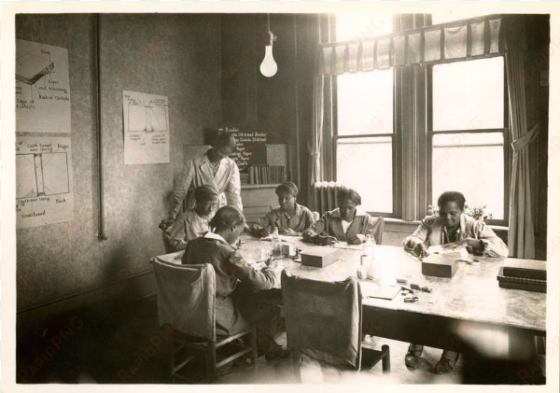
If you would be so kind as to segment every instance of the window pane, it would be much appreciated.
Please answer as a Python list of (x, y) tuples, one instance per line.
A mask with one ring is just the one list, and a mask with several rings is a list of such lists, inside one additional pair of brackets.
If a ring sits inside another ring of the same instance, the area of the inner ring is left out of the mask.
[(339, 139), (337, 143), (337, 181), (359, 192), (362, 198), (362, 207), (367, 211), (386, 213), (392, 213), (393, 209), (392, 202), (392, 137), (378, 137), (376, 138), (359, 138)]
[(432, 23), (433, 25), (445, 23), (460, 20), (472, 18), (479, 16), (483, 16), (487, 14), (474, 11), (475, 12), (461, 12), (450, 10), (446, 12), (440, 12), (432, 14)]
[(338, 102), (338, 135), (376, 134), (393, 132), (393, 69), (389, 70), (362, 73), (338, 75), (337, 80)]
[(497, 58), (438, 65), (433, 67), (433, 131), (454, 130), (503, 128), (504, 108), (504, 69), (502, 56)]
[(352, 40), (356, 42), (376, 36), (392, 33), (392, 14), (381, 14), (376, 12), (366, 11), (340, 12), (336, 14), (336, 37), (337, 41), (348, 41)]
[(441, 193), (452, 190), (464, 193), (468, 205), (472, 207), (486, 205), (486, 212), (493, 215), (493, 219), (504, 220), (504, 176), (503, 133), (464, 134), (454, 134), (434, 135), (433, 144), (432, 171), (433, 197), (434, 205)]

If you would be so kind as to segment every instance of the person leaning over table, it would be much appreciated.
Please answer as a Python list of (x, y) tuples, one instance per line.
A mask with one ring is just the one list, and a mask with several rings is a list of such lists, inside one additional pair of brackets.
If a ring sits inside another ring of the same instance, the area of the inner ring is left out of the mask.
[[(465, 247), (469, 253), (482, 254), (491, 257), (507, 257), (509, 252), (507, 247), (499, 237), (483, 222), (463, 214), (466, 199), (462, 193), (453, 191), (446, 191), (438, 199), (439, 215), (426, 217), (412, 235), (403, 240), (405, 251), (411, 251), (421, 258), (428, 255), (427, 247), (435, 245), (444, 245), (450, 243)], [(459, 357), (459, 353), (452, 351), (444, 350), (440, 360), (435, 367), (435, 372), (439, 374), (449, 373), (453, 370)], [(423, 350), (423, 345), (411, 344), (405, 357), (405, 364), (410, 371), (416, 369), (420, 363), (419, 359)]]
[(209, 222), (215, 213), (218, 202), (218, 193), (214, 187), (210, 185), (203, 185), (195, 190), (195, 197), (196, 205), (194, 209), (188, 210), (180, 214), (174, 223), (169, 237), (169, 241), (172, 248), (172, 252), (176, 252), (185, 249), (188, 242), (205, 234), (209, 229)]
[(304, 241), (311, 242), (322, 245), (328, 245), (336, 243), (338, 241), (344, 241), (350, 244), (360, 244), (365, 241), (366, 235), (370, 235), (374, 236), (375, 233), (382, 233), (384, 226), (384, 218), (374, 218), (360, 208), (361, 202), (361, 197), (355, 190), (348, 188), (341, 188), (338, 193), (338, 209), (324, 213), (322, 217), (309, 228), (303, 232), (303, 237)]
[(189, 198), (187, 202), (187, 209), (193, 209), (195, 204), (194, 197), (189, 191), (204, 185), (213, 185), (219, 193), (218, 202), (218, 208), (227, 205), (235, 207), (239, 210), (243, 210), (241, 195), (240, 177), (239, 170), (235, 162), (229, 156), (236, 150), (236, 139), (231, 133), (219, 133), (212, 146), (206, 153), (187, 162), (183, 170), (175, 180), (173, 192), (170, 197), (170, 207), (168, 217), (160, 223), (160, 228), (166, 230), (171, 227), (179, 212), (184, 199), (189, 193)]
[(289, 181), (278, 186), (275, 191), (278, 197), (279, 206), (268, 213), (255, 224), (251, 225), (248, 229), (253, 236), (261, 237), (265, 237), (274, 231), (274, 228), (278, 228), (279, 234), (290, 236), (300, 236), (303, 231), (312, 225), (315, 221), (312, 213), (308, 208), (297, 203), (298, 188), (293, 182)]
[(211, 230), (203, 236), (189, 242), (182, 258), (182, 264), (201, 264), (208, 263), (213, 266), (216, 276), (216, 300), (215, 311), (216, 331), (217, 335), (234, 335), (252, 325), (257, 327), (258, 335), (257, 343), (259, 355), (266, 354), (267, 360), (271, 357), (283, 357), (287, 354), (274, 340), (274, 332), (282, 325), (279, 306), (265, 302), (266, 291), (271, 289), (278, 284), (279, 278), (275, 269), (277, 262), (271, 261), (269, 265), (259, 271), (250, 266), (233, 246), (244, 229), (245, 221), (243, 214), (237, 208), (226, 206), (218, 210), (210, 223)]

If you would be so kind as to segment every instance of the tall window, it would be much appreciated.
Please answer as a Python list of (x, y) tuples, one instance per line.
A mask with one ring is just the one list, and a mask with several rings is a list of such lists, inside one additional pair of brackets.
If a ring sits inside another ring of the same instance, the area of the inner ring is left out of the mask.
[[(391, 215), (393, 211), (393, 157), (394, 142), (393, 123), (393, 70), (339, 75), (337, 79), (337, 134), (334, 138), (334, 145), (336, 161), (336, 180), (341, 183), (358, 191), (362, 197), (362, 205), (367, 211)], [(387, 15), (362, 13), (337, 15), (337, 41), (364, 39), (391, 32), (391, 16)]]
[(439, 65), (432, 67), (432, 112), (430, 133), (432, 144), (432, 199), (434, 203), (441, 193), (448, 190), (463, 191), (469, 206), (486, 206), (486, 211), (492, 214), (494, 220), (501, 221), (505, 220), (505, 178), (504, 173), (506, 133), (504, 99), (504, 64), (502, 56), (496, 58)]

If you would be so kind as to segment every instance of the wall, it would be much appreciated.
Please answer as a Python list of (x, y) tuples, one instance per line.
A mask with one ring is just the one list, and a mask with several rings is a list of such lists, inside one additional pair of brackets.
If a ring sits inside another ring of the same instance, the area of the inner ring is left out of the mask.
[[(220, 15), (102, 15), (101, 20), (101, 115), (106, 232), (108, 240), (101, 242), (97, 239), (99, 208), (97, 162), (96, 55), (95, 16), (87, 15), (18, 15), (16, 22), (16, 38), (68, 48), (70, 73), (74, 186), (74, 220), (70, 222), (17, 230), (17, 293), (18, 335), (49, 322), (52, 315), (96, 304), (108, 306), (132, 301), (155, 292), (149, 257), (162, 253), (163, 249), (158, 224), (167, 214), (167, 197), (172, 188), (173, 178), (183, 164), (182, 144), (202, 144), (204, 127), (217, 127), (221, 121), (221, 82), (218, 76), (221, 62)], [(123, 156), (122, 90), (130, 90), (168, 96), (171, 124), (170, 163), (125, 166)]]

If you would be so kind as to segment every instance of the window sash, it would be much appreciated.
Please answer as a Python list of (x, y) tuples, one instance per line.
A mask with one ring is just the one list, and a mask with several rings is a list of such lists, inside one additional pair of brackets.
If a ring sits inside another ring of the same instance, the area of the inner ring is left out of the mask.
[[(398, 180), (397, 161), (398, 147), (396, 142), (397, 136), (395, 131), (394, 133), (376, 134), (341, 135), (333, 135), (332, 150), (331, 157), (332, 155), (334, 164), (333, 176), (334, 181), (338, 181), (338, 172), (336, 168), (337, 147), (339, 146), (339, 140), (349, 141), (356, 140), (353, 144), (368, 144), (371, 142), (364, 142), (359, 140), (368, 139), (375, 139), (379, 138), (383, 139), (390, 138), (392, 154), (392, 213), (372, 211), (367, 211), (367, 213), (376, 217), (400, 218), (400, 205), (401, 201), (398, 197)], [(336, 131), (338, 128), (338, 124), (336, 124)]]

